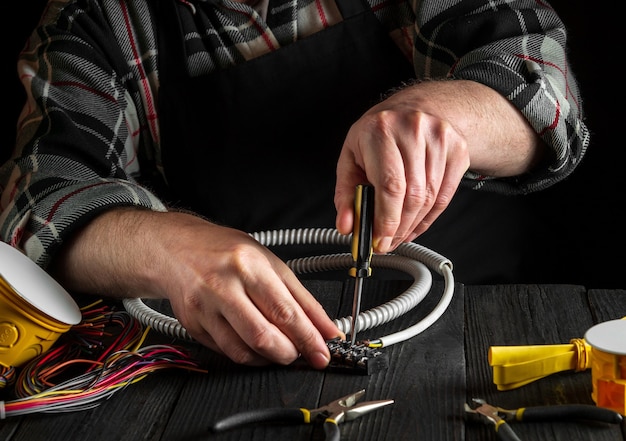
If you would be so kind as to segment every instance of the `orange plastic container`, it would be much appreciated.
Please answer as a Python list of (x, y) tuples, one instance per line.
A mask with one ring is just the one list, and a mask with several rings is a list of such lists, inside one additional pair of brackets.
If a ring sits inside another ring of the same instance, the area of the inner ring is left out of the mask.
[(81, 320), (80, 310), (70, 295), (51, 277), (24, 254), (5, 243), (0, 242), (0, 365), (7, 367), (18, 367), (50, 348), (60, 336)]
[(609, 408), (626, 417), (626, 320), (614, 320), (601, 323), (589, 329), (585, 335), (585, 339), (592, 348), (591, 366), (592, 376), (592, 398), (598, 407)]

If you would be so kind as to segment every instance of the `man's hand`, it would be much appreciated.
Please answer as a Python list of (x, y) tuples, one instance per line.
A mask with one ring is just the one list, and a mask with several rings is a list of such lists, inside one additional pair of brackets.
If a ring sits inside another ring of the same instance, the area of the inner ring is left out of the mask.
[(335, 201), (337, 212), (337, 228), (343, 235), (352, 232), (354, 187), (358, 184), (370, 183), (376, 188), (373, 238), (374, 251), (378, 253), (390, 252), (403, 242), (411, 241), (427, 230), (449, 204), (463, 176), (470, 168), (477, 173), (493, 176), (511, 176), (527, 171), (539, 159), (542, 152), (540, 140), (518, 110), (502, 96), (484, 85), (470, 81), (451, 80), (447, 81), (428, 81), (409, 86), (397, 92), (365, 113), (349, 130), (338, 162)]
[(75, 236), (74, 240), (66, 246), (55, 267), (55, 273), (68, 289), (95, 294), (123, 297), (153, 297), (168, 298), (176, 317), (194, 339), (212, 349), (224, 354), (236, 362), (249, 365), (262, 365), (272, 362), (287, 365), (302, 355), (312, 367), (320, 369), (327, 367), (330, 355), (325, 341), (342, 334), (319, 303), (302, 285), (294, 274), (279, 258), (244, 232), (216, 225), (193, 215), (175, 212), (161, 213), (122, 207), (101, 215)]

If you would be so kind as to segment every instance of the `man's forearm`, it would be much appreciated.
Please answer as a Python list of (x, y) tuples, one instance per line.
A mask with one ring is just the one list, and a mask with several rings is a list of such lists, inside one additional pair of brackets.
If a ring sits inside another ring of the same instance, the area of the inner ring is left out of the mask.
[[(159, 234), (153, 221), (156, 216), (167, 216), (167, 213), (158, 213), (138, 208), (124, 207), (110, 210), (98, 216), (76, 233), (63, 246), (61, 251), (54, 260), (50, 270), (53, 276), (68, 289), (83, 293), (100, 294), (118, 297), (131, 296), (133, 292), (144, 292), (146, 286), (157, 287), (159, 283), (154, 283), (154, 269), (158, 264), (158, 254), (149, 248), (158, 243), (152, 235)], [(142, 229), (142, 224), (147, 223), (151, 224)]]

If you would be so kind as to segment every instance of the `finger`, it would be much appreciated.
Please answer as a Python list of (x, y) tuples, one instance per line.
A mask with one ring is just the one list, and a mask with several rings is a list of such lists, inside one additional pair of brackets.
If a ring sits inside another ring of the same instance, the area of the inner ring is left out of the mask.
[(403, 228), (397, 236), (393, 246), (397, 246), (408, 238), (411, 233), (415, 233), (420, 225), (425, 228), (422, 232), (430, 226), (428, 214), (432, 212), (434, 204), (439, 200), (439, 193), (444, 177), (447, 164), (446, 146), (441, 141), (438, 136), (428, 135), (419, 138), (423, 153), (419, 159), (422, 166), (416, 168), (419, 174), (408, 178), (407, 193), (405, 203)]
[(258, 279), (254, 287), (245, 286), (246, 296), (240, 296), (237, 302), (232, 301), (222, 309), (223, 317), (250, 350), (259, 355), (275, 363), (286, 365), (292, 363), (299, 355), (299, 351), (290, 337), (285, 331), (284, 326), (285, 316), (290, 316), (298, 308), (288, 301), (285, 295), (278, 293), (279, 289)]
[(394, 249), (412, 233), (416, 226), (423, 217), (423, 207), (427, 200), (428, 187), (427, 180), (429, 177), (428, 167), (426, 166), (427, 156), (426, 137), (421, 134), (420, 124), (417, 124), (413, 137), (405, 137), (409, 142), (401, 145), (401, 150), (403, 153), (406, 181), (406, 189), (403, 204), (401, 220), (391, 245), (391, 249)]
[(350, 130), (343, 147), (337, 169), (337, 183), (335, 195), (335, 204), (338, 212), (337, 227), (341, 233), (348, 234), (352, 231), (354, 218), (354, 193), (357, 184), (369, 183), (376, 188), (373, 239), (375, 251), (379, 243), (391, 243), (400, 221), (405, 188), (405, 181), (403, 159), (395, 142), (394, 125), (395, 115), (389, 112), (373, 112), (362, 117)]
[(346, 235), (351, 233), (353, 228), (354, 216), (353, 208), (354, 202), (354, 193), (356, 185), (366, 182), (366, 177), (360, 165), (362, 161), (357, 164), (357, 159), (353, 151), (349, 146), (354, 142), (349, 134), (340, 155), (337, 165), (337, 177), (334, 198), (334, 202), (337, 213), (336, 222), (336, 227), (339, 232)]
[[(404, 236), (403, 240), (410, 241), (427, 230), (437, 218), (447, 207), (452, 199), (465, 172), (469, 166), (469, 159), (465, 141), (448, 122), (437, 120), (434, 125), (432, 120), (425, 129), (422, 137), (425, 155), (424, 159), (425, 165), (424, 169), (425, 181), (424, 194), (421, 201), (421, 206), (408, 232), (403, 232)], [(406, 194), (410, 194), (414, 191), (409, 189)], [(410, 205), (407, 200), (406, 206)], [(413, 182), (409, 178), (409, 183)]]
[(449, 205), (457, 190), (460, 182), (466, 170), (466, 169), (461, 163), (455, 162), (448, 166), (439, 188), (435, 202), (424, 216), (422, 220), (416, 225), (408, 240), (412, 240), (429, 229), (430, 227)]
[[(202, 300), (206, 296), (188, 298), (186, 302), (187, 308), (180, 309), (176, 303), (172, 303), (174, 314), (194, 340), (214, 351), (225, 355), (236, 363), (255, 366), (268, 364), (268, 360), (249, 347), (233, 328), (229, 320), (224, 317), (218, 310), (208, 310)], [(236, 296), (232, 296), (234, 304), (236, 301)]]
[[(338, 337), (345, 338), (345, 334), (341, 332), (333, 320), (329, 316), (327, 312), (319, 302), (301, 283), (292, 271), (289, 270), (284, 276), (285, 283), (295, 299), (302, 308), (304, 312), (319, 332), (325, 341)], [(327, 347), (325, 342), (323, 346)]]
[(209, 326), (210, 330), (201, 329), (192, 331), (188, 330), (195, 340), (216, 352), (224, 355), (236, 363), (251, 366), (265, 366), (270, 364), (270, 360), (260, 355), (249, 347), (239, 336), (224, 317), (216, 317), (211, 322), (215, 326)]
[[(281, 281), (274, 281), (270, 280), (255, 284), (255, 292), (250, 294), (253, 301), (269, 322), (283, 333), (313, 368), (323, 368), (327, 366), (330, 360), (330, 354), (324, 338), (307, 313), (312, 313), (316, 320), (321, 323), (319, 311), (307, 299), (312, 297), (300, 283), (295, 284), (291, 283), (291, 290)], [(327, 326), (324, 332), (331, 333), (336, 337), (338, 329)], [(304, 302), (308, 311), (306, 312), (298, 301)], [(264, 355), (265, 348), (263, 343), (263, 348), (258, 351)], [(264, 293), (260, 298), (258, 293)], [(272, 345), (272, 340), (267, 342)]]
[(396, 144), (396, 136), (388, 130), (371, 140), (371, 148), (364, 150), (364, 162), (367, 172), (368, 182), (374, 186), (375, 194), (373, 236), (373, 247), (375, 252), (382, 253), (389, 251), (401, 221), (406, 189), (406, 180), (404, 159), (401, 152), (401, 147)]

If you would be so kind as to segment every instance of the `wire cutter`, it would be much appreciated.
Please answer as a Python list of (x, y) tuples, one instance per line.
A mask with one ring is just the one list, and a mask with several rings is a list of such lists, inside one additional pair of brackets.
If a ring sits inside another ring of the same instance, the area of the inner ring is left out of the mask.
[(340, 435), (339, 424), (345, 421), (350, 421), (379, 408), (393, 403), (393, 400), (382, 400), (357, 403), (365, 393), (365, 389), (345, 396), (317, 409), (295, 408), (271, 408), (248, 411), (231, 415), (214, 423), (210, 430), (214, 432), (221, 432), (249, 424), (266, 422), (297, 423), (309, 424), (323, 419), (323, 425), (326, 441), (340, 441)]
[(465, 408), (466, 415), (479, 420), (486, 424), (493, 424), (499, 439), (503, 441), (521, 441), (507, 422), (534, 422), (563, 420), (578, 421), (582, 420), (618, 424), (622, 422), (623, 416), (612, 410), (591, 405), (578, 404), (566, 405), (540, 406), (509, 410), (491, 405), (482, 399), (474, 398), (472, 401), (479, 406), (474, 409), (466, 403)]

